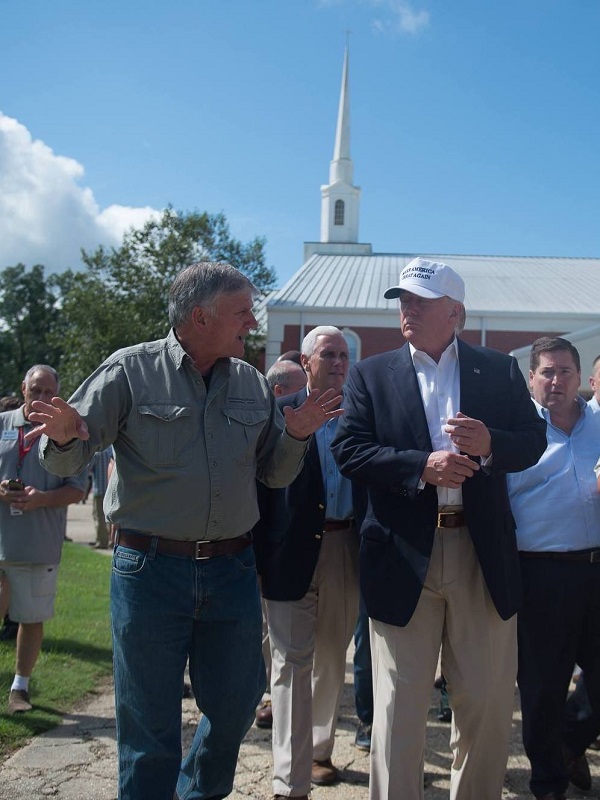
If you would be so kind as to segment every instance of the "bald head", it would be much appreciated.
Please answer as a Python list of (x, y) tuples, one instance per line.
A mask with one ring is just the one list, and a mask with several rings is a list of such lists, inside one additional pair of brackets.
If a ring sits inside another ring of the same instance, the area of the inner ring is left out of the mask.
[(283, 396), (293, 394), (299, 391), (306, 386), (307, 378), (305, 371), (300, 365), (293, 361), (285, 360), (275, 362), (267, 372), (266, 377), (268, 383), (275, 396)]

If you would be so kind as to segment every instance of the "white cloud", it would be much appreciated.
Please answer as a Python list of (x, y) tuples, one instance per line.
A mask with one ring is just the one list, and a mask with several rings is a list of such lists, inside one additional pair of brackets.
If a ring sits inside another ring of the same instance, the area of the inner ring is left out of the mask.
[(49, 271), (80, 266), (80, 247), (90, 251), (100, 244), (108, 246), (120, 244), (124, 232), (131, 227), (140, 227), (150, 217), (161, 213), (149, 207), (140, 208), (112, 205), (104, 210), (100, 209), (90, 188), (80, 185), (84, 172), (83, 166), (74, 159), (58, 155), (42, 141), (34, 140), (25, 126), (0, 112), (0, 269), (21, 262), (29, 266), (38, 263), (45, 265)]
[(377, 15), (371, 21), (371, 29), (377, 34), (396, 35), (400, 33), (416, 34), (429, 24), (430, 16), (428, 12), (423, 10), (417, 11), (408, 0), (317, 0), (320, 7), (327, 7), (341, 5), (361, 4), (377, 11)]
[(377, 33), (384, 33), (391, 34), (404, 33), (415, 34), (428, 25), (430, 17), (428, 12), (423, 10), (417, 11), (406, 0), (365, 0), (368, 4), (381, 10), (381, 14), (372, 21), (372, 29)]

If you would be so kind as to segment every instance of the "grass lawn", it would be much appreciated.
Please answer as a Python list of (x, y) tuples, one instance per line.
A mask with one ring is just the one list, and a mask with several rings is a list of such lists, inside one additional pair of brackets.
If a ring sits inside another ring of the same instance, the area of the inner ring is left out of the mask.
[(88, 693), (107, 682), (112, 670), (112, 655), (109, 612), (109, 586), (111, 559), (102, 554), (75, 543), (66, 542), (63, 548), (54, 618), (45, 624), (42, 649), (30, 683), (30, 694), (34, 707), (32, 711), (9, 717), (6, 708), (15, 666), (15, 642), (0, 641), (0, 759), (24, 744), (30, 737), (56, 726), (64, 714)]

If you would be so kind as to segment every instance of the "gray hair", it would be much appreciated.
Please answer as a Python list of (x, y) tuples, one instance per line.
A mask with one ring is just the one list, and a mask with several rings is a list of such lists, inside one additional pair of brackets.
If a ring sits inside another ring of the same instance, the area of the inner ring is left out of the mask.
[(274, 363), (266, 373), (266, 379), (272, 392), (277, 384), (289, 389), (290, 378), (293, 373), (301, 372), (305, 375), (304, 369), (294, 361), (290, 360), (282, 360)]
[(301, 353), (308, 358), (312, 355), (316, 346), (317, 339), (319, 336), (328, 335), (328, 336), (339, 335), (344, 336), (341, 330), (334, 326), (323, 325), (313, 328), (304, 338), (301, 345)]
[(46, 372), (52, 375), (57, 385), (57, 393), (60, 387), (60, 380), (57, 371), (49, 365), (45, 364), (36, 364), (28, 369), (24, 377), (23, 382), (27, 387), (32, 377), (38, 372)]
[(214, 313), (214, 305), (218, 296), (222, 294), (231, 294), (249, 289), (253, 295), (258, 294), (258, 290), (246, 276), (230, 265), (223, 262), (197, 262), (181, 270), (173, 282), (169, 292), (168, 316), (171, 326), (176, 327), (186, 322), (189, 318), (194, 308), (199, 306), (205, 308), (210, 313)]
[(460, 303), (460, 307), (458, 313), (458, 317), (455, 329), (456, 334), (459, 335), (463, 330), (465, 326), (466, 320), (466, 312), (464, 304)]

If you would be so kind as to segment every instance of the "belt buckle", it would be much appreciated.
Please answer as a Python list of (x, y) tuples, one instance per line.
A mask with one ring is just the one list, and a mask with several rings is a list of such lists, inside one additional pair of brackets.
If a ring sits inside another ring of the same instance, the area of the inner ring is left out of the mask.
[(444, 518), (452, 513), (452, 512), (443, 512), (438, 511), (437, 518), (437, 527), (440, 528), (444, 527), (443, 522)]
[(600, 562), (600, 550), (595, 550), (590, 553), (590, 559), (589, 563), (596, 563)]
[(211, 556), (200, 556), (201, 549), (200, 551), (200, 547), (207, 542), (201, 541), (194, 541), (194, 560), (209, 560)]

